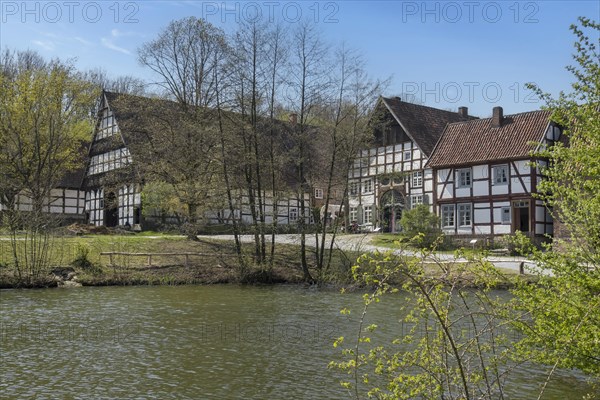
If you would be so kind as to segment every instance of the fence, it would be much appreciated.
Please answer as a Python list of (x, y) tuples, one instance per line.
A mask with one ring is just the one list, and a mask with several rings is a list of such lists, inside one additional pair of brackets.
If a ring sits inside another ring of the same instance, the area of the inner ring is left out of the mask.
[(114, 266), (114, 256), (137, 257), (147, 257), (147, 266), (152, 266), (152, 257), (185, 257), (184, 267), (189, 267), (189, 261), (190, 257), (194, 256), (205, 257), (237, 257), (237, 254), (230, 254), (208, 253), (197, 253), (183, 252), (177, 253), (173, 252), (169, 253), (162, 253), (154, 252), (156, 253), (140, 252), (135, 253), (129, 252), (101, 252), (100, 256), (109, 256), (109, 265)]

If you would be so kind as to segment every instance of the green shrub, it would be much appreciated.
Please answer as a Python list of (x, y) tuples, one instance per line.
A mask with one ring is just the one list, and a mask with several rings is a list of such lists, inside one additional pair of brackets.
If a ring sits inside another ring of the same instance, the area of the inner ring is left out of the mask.
[(434, 214), (430, 212), (428, 205), (420, 204), (409, 210), (403, 212), (400, 223), (406, 236), (410, 238), (420, 235), (419, 244), (426, 248), (430, 246), (442, 235), (439, 218)]
[(78, 244), (76, 251), (76, 258), (70, 263), (73, 267), (83, 271), (88, 272), (95, 274), (102, 272), (100, 267), (91, 261), (89, 258), (90, 249), (89, 249), (88, 245)]

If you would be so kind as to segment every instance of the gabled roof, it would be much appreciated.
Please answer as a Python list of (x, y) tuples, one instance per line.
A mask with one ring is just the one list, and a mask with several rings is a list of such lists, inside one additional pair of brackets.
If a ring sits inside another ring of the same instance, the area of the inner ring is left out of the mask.
[(81, 187), (86, 171), (85, 164), (75, 170), (67, 173), (62, 177), (57, 186), (60, 188), (71, 189), (78, 189)]
[(466, 119), (457, 112), (448, 111), (426, 106), (405, 102), (397, 97), (390, 98), (380, 97), (383, 103), (408, 135), (419, 147), (427, 156), (430, 156), (444, 129), (447, 124), (455, 122), (476, 119), (476, 117), (468, 116)]
[(534, 149), (530, 142), (540, 143), (544, 136), (550, 122), (551, 111), (534, 111), (504, 116), (500, 127), (493, 127), (492, 118), (487, 118), (464, 122), (449, 124), (444, 131), (429, 160), (428, 167), (439, 167), (466, 164), (477, 162), (488, 162), (496, 160), (517, 159), (527, 158)]
[(156, 128), (154, 118), (150, 118), (150, 114), (154, 117), (166, 123), (176, 125), (181, 123), (186, 117), (180, 105), (174, 101), (155, 98), (144, 97), (128, 94), (104, 91), (108, 105), (113, 114), (119, 127), (119, 130), (126, 144), (131, 144), (140, 139), (139, 133), (152, 134)]
[[(147, 155), (147, 147), (148, 139), (155, 137), (158, 131), (163, 130), (167, 127), (177, 134), (184, 135), (187, 130), (195, 130), (206, 121), (207, 127), (211, 130), (211, 122), (215, 122), (218, 117), (216, 110), (208, 108), (199, 108), (195, 109), (191, 106), (186, 109), (180, 104), (174, 101), (105, 91), (106, 102), (114, 116), (124, 143), (131, 153), (134, 163), (137, 163), (141, 155)], [(274, 146), (280, 146), (282, 151), (291, 146), (291, 133), (294, 128), (294, 124), (288, 122), (259, 117), (257, 123), (264, 140), (268, 140), (268, 135), (275, 135)], [(243, 121), (249, 122), (249, 118), (233, 111), (222, 111), (226, 125), (229, 122), (229, 128), (242, 129)], [(282, 170), (283, 179), (289, 184), (294, 181), (296, 173), (293, 163), (287, 163)], [(306, 126), (307, 133), (315, 137), (314, 142), (318, 149), (322, 149), (324, 144), (316, 140), (318, 133), (314, 127)], [(154, 157), (160, 157), (165, 149), (161, 147), (154, 152)], [(196, 119), (190, 111), (199, 110)], [(113, 146), (122, 147), (120, 139)], [(213, 131), (213, 137), (218, 137), (218, 131)], [(237, 153), (233, 152), (229, 157), (236, 157)], [(315, 149), (311, 154), (319, 154)]]

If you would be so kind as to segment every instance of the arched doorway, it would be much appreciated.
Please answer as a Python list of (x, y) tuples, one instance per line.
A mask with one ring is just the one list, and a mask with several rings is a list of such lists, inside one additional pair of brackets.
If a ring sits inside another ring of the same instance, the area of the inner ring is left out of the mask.
[(400, 221), (405, 204), (403, 195), (395, 190), (389, 190), (382, 195), (381, 199), (382, 221), (382, 227), (384, 231), (393, 233), (401, 231)]

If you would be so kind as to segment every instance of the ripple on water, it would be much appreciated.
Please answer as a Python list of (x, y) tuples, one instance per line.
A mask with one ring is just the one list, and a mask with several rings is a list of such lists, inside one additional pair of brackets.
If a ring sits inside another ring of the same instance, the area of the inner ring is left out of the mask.
[[(284, 399), (315, 398), (342, 399), (348, 397), (338, 383), (341, 375), (327, 369), (327, 363), (340, 353), (331, 346), (335, 337), (353, 332), (357, 322), (340, 317), (339, 310), (350, 304), (357, 308), (360, 303), (360, 293), (341, 296), (335, 292), (307, 290), (295, 287), (184, 286), (173, 287), (83, 288), (76, 290), (6, 291), (0, 296), (2, 332), (1, 345), (0, 385), (3, 399), (40, 398), (57, 398), (238, 399)], [(587, 388), (576, 373), (561, 371), (555, 383), (548, 388), (549, 398), (562, 399), (567, 394), (578, 395)], [(509, 389), (515, 398), (534, 392), (545, 370), (531, 367)], [(388, 301), (373, 309), (372, 319), (380, 318), (382, 327), (398, 322), (394, 301)]]

